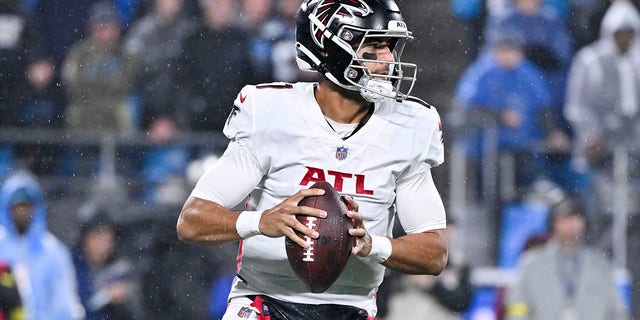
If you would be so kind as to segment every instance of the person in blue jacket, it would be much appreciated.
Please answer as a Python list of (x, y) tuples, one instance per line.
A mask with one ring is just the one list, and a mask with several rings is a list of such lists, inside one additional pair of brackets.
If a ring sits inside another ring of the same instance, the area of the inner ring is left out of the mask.
[(487, 38), (491, 38), (491, 33), (507, 29), (522, 34), (524, 42), (522, 44), (523, 51), (528, 60), (539, 66), (543, 71), (548, 82), (551, 95), (551, 104), (553, 108), (561, 109), (564, 97), (566, 77), (574, 51), (571, 37), (567, 28), (566, 22), (551, 5), (545, 4), (544, 0), (511, 0), (511, 6), (504, 15), (488, 19), (485, 34)]
[(6, 179), (0, 190), (0, 229), (5, 232), (0, 232), (0, 260), (8, 262), (15, 272), (17, 280), (20, 285), (26, 319), (37, 320), (56, 320), (79, 319), (83, 317), (83, 311), (77, 295), (77, 286), (74, 269), (69, 249), (51, 233), (47, 230), (45, 201), (41, 187), (38, 183), (30, 174), (23, 172), (18, 172)]
[(489, 141), (496, 146), (499, 153), (508, 153), (515, 157), (516, 183), (518, 187), (526, 187), (542, 173), (542, 155), (549, 150), (543, 150), (548, 147), (569, 148), (569, 138), (552, 138), (559, 134), (557, 128), (557, 121), (550, 115), (551, 93), (543, 71), (526, 57), (523, 50), (524, 40), (521, 34), (507, 30), (501, 30), (490, 34), (490, 44), (467, 69), (459, 81), (455, 97), (456, 108), (475, 115), (466, 118), (477, 120), (475, 130), (468, 130), (467, 141), (469, 160), (477, 159), (481, 160), (487, 153), (487, 145), (486, 134), (491, 127), (496, 129), (496, 141)]

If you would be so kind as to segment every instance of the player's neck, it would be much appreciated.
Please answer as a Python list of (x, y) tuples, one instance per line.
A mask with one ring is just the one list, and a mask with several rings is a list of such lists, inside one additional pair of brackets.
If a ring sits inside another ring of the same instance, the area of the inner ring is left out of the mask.
[(371, 104), (365, 100), (360, 96), (359, 92), (346, 90), (337, 86), (329, 81), (321, 81), (315, 92), (316, 99), (324, 115), (334, 121), (341, 123), (359, 123), (365, 117), (368, 112)]

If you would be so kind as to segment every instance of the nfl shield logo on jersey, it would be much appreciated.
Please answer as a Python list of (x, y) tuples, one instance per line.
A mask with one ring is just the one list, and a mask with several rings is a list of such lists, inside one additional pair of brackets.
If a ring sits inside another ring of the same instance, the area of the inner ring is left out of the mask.
[(243, 318), (249, 318), (251, 314), (254, 311), (248, 307), (242, 307), (238, 313), (238, 317)]
[(337, 147), (336, 152), (336, 158), (339, 160), (343, 160), (347, 157), (348, 153), (348, 149), (346, 147), (342, 146), (343, 147)]

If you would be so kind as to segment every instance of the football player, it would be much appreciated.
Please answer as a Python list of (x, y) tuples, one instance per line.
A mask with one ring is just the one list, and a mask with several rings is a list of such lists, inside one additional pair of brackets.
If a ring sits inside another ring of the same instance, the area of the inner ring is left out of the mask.
[[(238, 95), (224, 129), (230, 143), (221, 158), (205, 172), (186, 201), (177, 222), (177, 230), (180, 240), (206, 245), (214, 245), (240, 240), (237, 274), (231, 289), (228, 308), (223, 319), (376, 319), (376, 291), (383, 279), (385, 267), (404, 273), (438, 275), (447, 263), (447, 243), (443, 230), (446, 226), (445, 209), (429, 170), (443, 162), (442, 128), (439, 115), (434, 107), (409, 95), (416, 78), (417, 65), (400, 61), (404, 43), (413, 39), (395, 2), (390, 0), (308, 0), (303, 2), (297, 14), (296, 44), (298, 65), (302, 70), (318, 72), (324, 77), (319, 83), (276, 83), (245, 86)], [(304, 197), (322, 194), (323, 190), (307, 188), (314, 183), (322, 180), (330, 182), (352, 207), (348, 214), (356, 226), (348, 232), (357, 239), (347, 266), (333, 285), (323, 293), (311, 293), (295, 275), (287, 260), (284, 236), (305, 247), (306, 241), (296, 231), (307, 237), (318, 238), (318, 233), (297, 221), (295, 214), (302, 214), (323, 218), (326, 214), (323, 210), (297, 205)], [(408, 234), (394, 239), (390, 237), (395, 213)], [(248, 196), (245, 212), (231, 210)]]

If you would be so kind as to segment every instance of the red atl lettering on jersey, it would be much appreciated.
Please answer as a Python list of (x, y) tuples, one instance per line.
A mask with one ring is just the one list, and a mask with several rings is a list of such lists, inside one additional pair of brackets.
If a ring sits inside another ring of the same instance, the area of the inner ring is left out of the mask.
[(240, 103), (244, 103), (245, 99), (246, 101), (247, 95), (243, 95), (242, 91), (241, 93), (240, 91), (239, 96)]
[(337, 171), (329, 170), (325, 171), (324, 169), (311, 167), (307, 166), (307, 171), (300, 183), (300, 185), (305, 186), (320, 181), (327, 181), (326, 178), (327, 175), (334, 177), (334, 189), (338, 192), (343, 192), (344, 179), (353, 179), (355, 176), (356, 182), (355, 180), (356, 187), (355, 194), (361, 194), (370, 195), (374, 194), (374, 190), (369, 190), (365, 188), (365, 175), (357, 174), (346, 173)]

